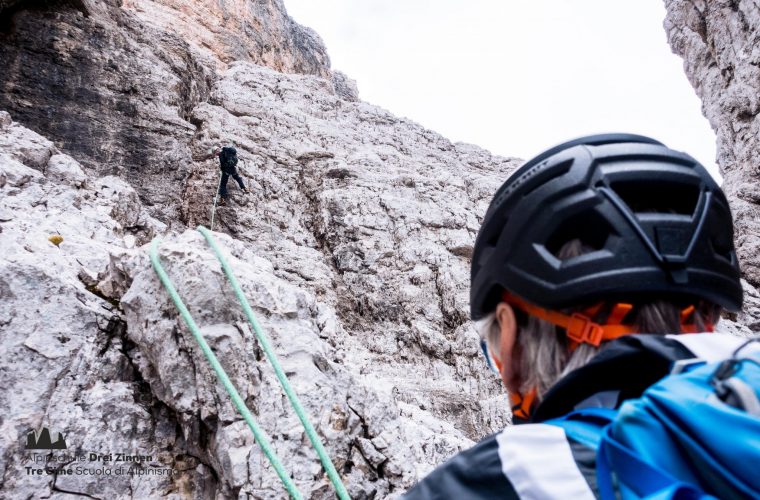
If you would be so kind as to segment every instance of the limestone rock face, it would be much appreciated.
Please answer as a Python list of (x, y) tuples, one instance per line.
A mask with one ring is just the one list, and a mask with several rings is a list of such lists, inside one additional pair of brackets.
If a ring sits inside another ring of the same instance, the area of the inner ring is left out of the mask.
[[(497, 380), (484, 366), (467, 313), (468, 259), (480, 216), (491, 196), (517, 161), (495, 157), (478, 147), (452, 144), (437, 134), (365, 103), (344, 100), (331, 82), (316, 76), (288, 75), (240, 61), (222, 72), (209, 91), (210, 101), (193, 107), (192, 117), (198, 129), (188, 147), (198, 160), (189, 164), (190, 180), (181, 192), (182, 203), (173, 208), (190, 224), (208, 223), (219, 168), (206, 152), (222, 139), (236, 142), (251, 195), (244, 196), (232, 185), (230, 204), (216, 212), (217, 235), (306, 407), (353, 496), (384, 498), (405, 490), (437, 464), (508, 422), (508, 404)], [(170, 232), (144, 208), (135, 190), (117, 175), (97, 178), (53, 142), (17, 124), (3, 111), (0, 120), (2, 274), (0, 318), (9, 351), (1, 360), (6, 380), (2, 467), (4, 496), (39, 496), (62, 491), (115, 496), (227, 497), (248, 494), (258, 499), (283, 496), (283, 488), (220, 387), (148, 263), (146, 243), (155, 234), (165, 235), (160, 254), (206, 337), (308, 498), (329, 498), (333, 493), (243, 316), (210, 250), (195, 231)], [(98, 453), (128, 450), (153, 457), (142, 469), (171, 468), (181, 473), (150, 478), (124, 477), (112, 482), (91, 476), (60, 476), (51, 482), (23, 475), (23, 438), (28, 430), (44, 424), (65, 435), (70, 449)], [(56, 233), (64, 240), (57, 246), (47, 238)]]
[[(666, 0), (667, 15), (664, 25), (673, 51), (684, 59), (684, 70), (703, 104), (702, 108), (717, 136), (718, 161), (724, 180), (724, 188), (731, 204), (736, 222), (736, 242), (742, 268), (747, 280), (754, 286), (760, 285), (760, 148), (760, 34), (760, 5), (751, 1), (708, 1)], [(760, 331), (760, 323), (755, 322), (753, 328)]]
[[(317, 300), (316, 295), (276, 277), (272, 263), (258, 256), (245, 244), (219, 234), (219, 241), (229, 253), (230, 261), (264, 329), (268, 331), (283, 367), (346, 482), (352, 497), (384, 497), (411, 485), (428, 464), (473, 443), (463, 433), (444, 421), (428, 417), (418, 406), (398, 400), (391, 382), (375, 376), (378, 370), (356, 364), (363, 352), (328, 318), (335, 318), (335, 310)], [(190, 335), (178, 320), (176, 310), (150, 268), (145, 252), (119, 263), (134, 280), (122, 300), (130, 340), (142, 348), (134, 361), (150, 382), (155, 397), (173, 411), (182, 429), (188, 453), (201, 458), (223, 478), (217, 489), (224, 497), (250, 495), (256, 498), (282, 498), (284, 489)], [(163, 243), (160, 250), (163, 262), (213, 350), (264, 429), (300, 489), (310, 498), (331, 498), (332, 490), (297, 418), (285, 398), (214, 257), (199, 232), (188, 231)]]
[[(133, 188), (117, 177), (86, 178), (79, 163), (59, 151), (50, 141), (10, 121), (7, 112), (0, 113), (0, 303), (0, 328), (2, 340), (0, 405), (4, 408), (0, 432), (0, 472), (3, 498), (40, 497), (67, 491), (114, 497), (131, 494), (142, 498), (171, 487), (165, 478), (132, 481), (125, 477), (99, 483), (82, 476), (36, 477), (26, 474), (24, 467), (40, 465), (28, 462), (22, 444), (28, 431), (45, 425), (65, 435), (70, 450), (96, 451), (137, 449), (156, 454), (177, 440), (174, 419), (164, 408), (153, 404), (147, 384), (133, 364), (129, 351), (135, 347), (128, 339), (123, 316), (116, 301), (105, 299), (113, 277), (108, 273), (111, 261), (166, 228), (144, 211)], [(56, 246), (50, 239), (54, 234), (63, 238)]]
[(61, 151), (75, 156), (85, 168), (96, 175), (118, 175), (133, 185), (152, 214), (171, 225), (181, 224), (176, 208), (180, 205), (182, 188), (188, 178), (192, 160), (189, 144), (197, 130), (190, 113), (195, 106), (207, 100), (217, 72), (232, 60), (247, 60), (285, 72), (313, 74), (327, 79), (349, 99), (356, 99), (356, 89), (347, 78), (330, 70), (329, 58), (318, 35), (288, 18), (281, 0), (187, 1), (110, 0), (106, 1), (76, 0), (57, 2), (5, 1), (0, 4), (0, 108), (11, 112), (15, 120), (51, 139)]
[(282, 0), (251, 1), (247, 0), (199, 0), (190, 2), (185, 0), (125, 0), (122, 5), (124, 9), (135, 14), (138, 19), (146, 25), (155, 27), (164, 32), (176, 34), (195, 48), (208, 60), (217, 61), (220, 68), (233, 61), (246, 60), (286, 73), (296, 73), (317, 75), (329, 79), (331, 75), (329, 58), (319, 35), (311, 29), (297, 24), (287, 14)]
[[(1, 5), (0, 57), (9, 69), (0, 76), (0, 127), (0, 187), (6, 190), (0, 215), (4, 249), (2, 323), (12, 348), (2, 362), (8, 379), (10, 417), (3, 421), (3, 492), (13, 496), (45, 496), (67, 492), (142, 497), (283, 496), (281, 485), (212, 374), (148, 264), (145, 244), (154, 234), (164, 234), (163, 259), (203, 331), (308, 498), (329, 498), (332, 491), (304, 438), (205, 243), (188, 226), (208, 223), (219, 171), (213, 150), (234, 141), (244, 162), (239, 166), (252, 193), (246, 197), (231, 185), (232, 201), (216, 211), (216, 229), (233, 237), (219, 236), (322, 438), (354, 497), (382, 498), (401, 492), (446, 458), (508, 423), (508, 404), (497, 379), (484, 368), (467, 314), (468, 261), (479, 220), (492, 194), (517, 161), (493, 156), (475, 146), (455, 145), (421, 126), (359, 101), (355, 81), (331, 69), (318, 36), (288, 19), (280, 2), (135, 2), (66, 2), (33, 6), (23, 1)], [(99, 453), (129, 450), (153, 457), (142, 469), (171, 468), (179, 473), (148, 479), (124, 477), (107, 485), (98, 477), (62, 476), (51, 482), (20, 475), (23, 434), (44, 424), (66, 435), (71, 449)], [(27, 366), (40, 375), (25, 389)]]
[[(216, 105), (204, 104), (196, 108), (194, 118), (200, 125), (195, 150), (204, 152), (224, 136), (234, 140), (251, 193), (247, 196), (231, 188), (231, 204), (217, 209), (215, 224), (273, 262), (275, 274), (313, 292), (336, 309), (336, 325), (349, 331), (351, 341), (361, 348), (361, 368), (394, 389), (397, 397), (440, 415), (460, 415), (457, 426), (474, 438), (494, 415), (470, 410), (497, 388), (478, 357), (477, 338), (468, 320), (469, 258), (481, 217), (498, 186), (517, 162), (492, 156), (478, 147), (453, 144), (432, 132), (369, 104), (342, 101), (322, 78), (303, 76), (288, 76), (248, 63), (235, 63), (220, 79), (211, 94)], [(214, 160), (197, 165), (185, 196), (184, 218), (192, 225), (208, 222), (219, 171)], [(431, 376), (420, 377), (419, 366), (429, 365)]]

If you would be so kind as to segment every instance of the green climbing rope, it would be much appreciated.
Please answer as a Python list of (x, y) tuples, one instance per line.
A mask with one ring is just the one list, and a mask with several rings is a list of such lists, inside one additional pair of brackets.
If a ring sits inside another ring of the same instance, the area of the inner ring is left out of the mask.
[(258, 444), (282, 481), (291, 497), (297, 500), (302, 500), (303, 496), (297, 488), (274, 451), (271, 447), (267, 438), (256, 422), (253, 416), (240, 395), (204, 338), (161, 264), (158, 254), (159, 239), (155, 238), (151, 243), (150, 258), (153, 267), (201, 349), (207, 360), (214, 370), (238, 410), (250, 428)]
[(215, 193), (212, 211), (211, 222), (210, 226), (212, 231), (213, 231), (215, 217), (215, 213), (217, 206), (217, 202), (220, 195), (220, 192), (222, 180), (223, 176), (222, 177), (222, 173), (220, 170), (220, 179)]
[(309, 439), (314, 447), (324, 468), (338, 495), (341, 500), (350, 500), (349, 495), (316, 432), (287, 378), (267, 337), (255, 316), (251, 307), (229, 265), (209, 230), (201, 225), (197, 229), (204, 236), (216, 255), (240, 303), (247, 318), (253, 329), (260, 344), (272, 366), (278, 379), (294, 410), (301, 422)]
[[(257, 320), (234, 274), (209, 230), (199, 225), (198, 230), (204, 236), (219, 260), (225, 273), (228, 278), (248, 320), (252, 327), (260, 344), (272, 366), (281, 385), (303, 426), (309, 439), (314, 447), (327, 474), (341, 500), (350, 500), (349, 495), (307, 415), (286, 376), (267, 337)], [(209, 362), (213, 367), (231, 398), (251, 429), (262, 450), (270, 461), (292, 497), (298, 499), (302, 497), (271, 448), (265, 436), (256, 423), (253, 417), (206, 342), (162, 267), (157, 252), (158, 240), (154, 239), (151, 246), (151, 261), (153, 266)]]

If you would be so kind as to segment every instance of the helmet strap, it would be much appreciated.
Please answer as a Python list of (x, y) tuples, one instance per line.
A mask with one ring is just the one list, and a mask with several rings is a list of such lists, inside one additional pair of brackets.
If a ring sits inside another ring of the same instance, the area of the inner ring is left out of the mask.
[[(596, 305), (582, 312), (576, 312), (568, 314), (543, 308), (530, 303), (504, 290), (503, 300), (530, 315), (548, 322), (565, 329), (567, 336), (571, 342), (571, 351), (576, 349), (580, 344), (585, 343), (598, 347), (604, 341), (612, 340), (629, 334), (640, 333), (637, 327), (632, 324), (622, 324), (625, 318), (633, 308), (633, 304), (623, 303), (614, 303), (606, 323), (602, 324), (594, 322), (591, 318), (600, 310), (600, 306)], [(681, 311), (681, 333), (698, 333), (696, 323), (685, 323), (694, 315), (695, 308), (692, 304)], [(705, 326), (704, 331), (713, 332), (713, 326), (709, 321)]]
[(529, 391), (525, 396), (517, 392), (509, 394), (510, 401), (512, 406), (513, 419), (529, 420), (531, 413), (531, 408), (536, 400), (537, 394), (537, 390), (534, 388)]

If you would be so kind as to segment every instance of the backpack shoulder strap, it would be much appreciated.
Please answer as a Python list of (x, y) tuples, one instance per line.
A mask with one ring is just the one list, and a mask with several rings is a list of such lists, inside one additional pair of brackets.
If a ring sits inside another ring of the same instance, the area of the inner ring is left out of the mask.
[(620, 477), (629, 478), (636, 478), (637, 487), (635, 492), (636, 498), (666, 499), (681, 498), (703, 499), (712, 498), (688, 484), (679, 481), (643, 460), (611, 437), (609, 424), (613, 422), (619, 411), (606, 408), (584, 408), (544, 423), (560, 427), (564, 430), (567, 437), (593, 449), (597, 452), (596, 467), (597, 486), (602, 499), (617, 499), (616, 492), (613, 480), (613, 472)]
[(602, 499), (616, 499), (613, 471), (617, 479), (618, 487), (633, 487), (634, 498), (644, 498), (654, 500), (672, 500), (679, 499), (706, 500), (716, 498), (687, 483), (679, 480), (663, 470), (654, 466), (621, 444), (611, 436), (609, 427), (603, 432), (602, 440), (598, 449), (596, 462), (597, 472), (596, 477), (600, 495)]

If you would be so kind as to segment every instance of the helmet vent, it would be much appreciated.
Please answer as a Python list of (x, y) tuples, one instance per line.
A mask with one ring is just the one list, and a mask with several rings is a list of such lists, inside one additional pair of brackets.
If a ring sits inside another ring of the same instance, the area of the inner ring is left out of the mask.
[(587, 210), (571, 217), (562, 222), (554, 231), (549, 238), (545, 246), (548, 251), (558, 259), (562, 261), (587, 253), (604, 249), (610, 236), (615, 233), (606, 220), (596, 210)]
[(639, 214), (652, 213), (669, 213), (692, 216), (696, 209), (699, 199), (700, 190), (698, 185), (688, 184), (681, 182), (668, 182), (660, 180), (631, 180), (613, 182), (610, 187), (625, 203), (633, 213)]

